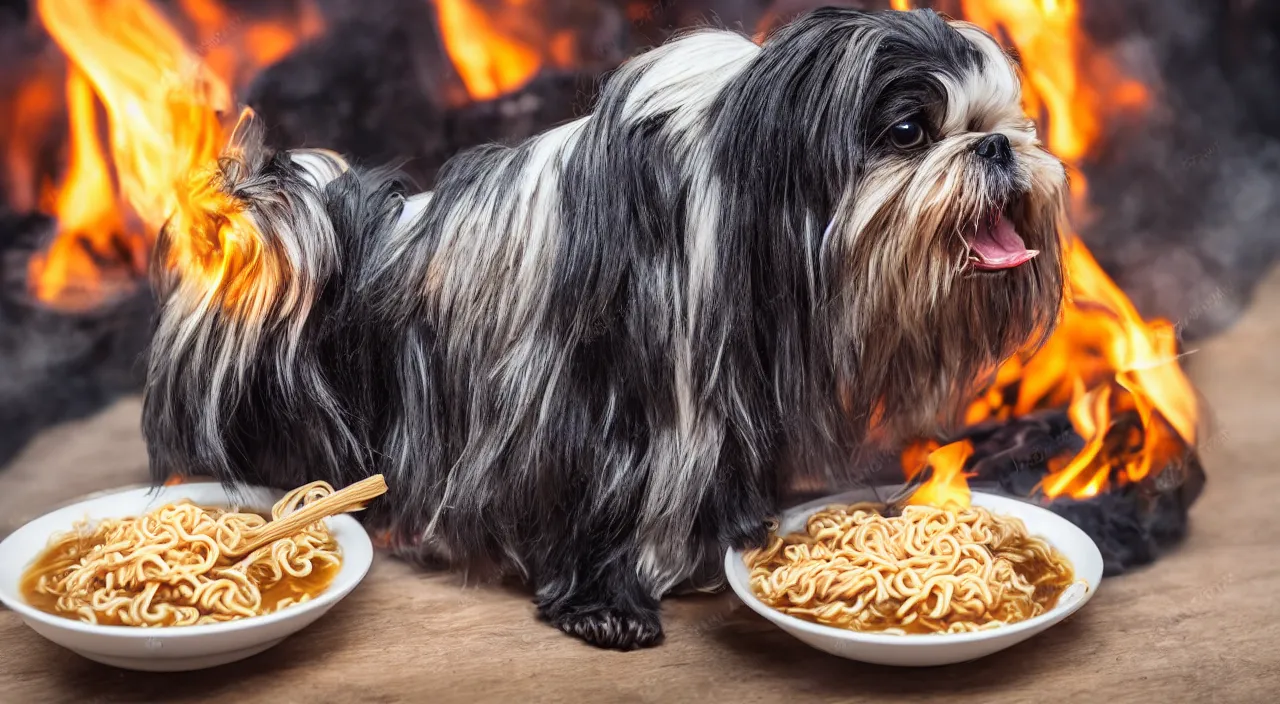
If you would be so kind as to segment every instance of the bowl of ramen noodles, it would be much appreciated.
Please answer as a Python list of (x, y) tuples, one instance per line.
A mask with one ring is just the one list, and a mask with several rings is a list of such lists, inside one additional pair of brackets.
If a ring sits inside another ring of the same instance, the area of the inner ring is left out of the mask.
[(355, 588), (370, 568), (374, 548), (363, 526), (350, 515), (326, 515), (359, 507), (338, 507), (358, 486), (339, 492), (320, 481), (286, 493), (248, 486), (230, 492), (218, 483), (193, 483), (128, 489), (94, 496), (47, 514), (23, 526), (0, 543), (0, 600), (40, 635), (87, 658), (121, 668), (152, 671), (183, 671), (210, 667), (246, 658), (268, 649), (317, 620)]
[(810, 646), (838, 656), (869, 663), (904, 666), (934, 666), (974, 660), (1019, 643), (1055, 625), (1082, 607), (1098, 589), (1104, 564), (1096, 544), (1074, 524), (1044, 508), (1011, 498), (974, 493), (970, 507), (888, 506), (870, 500), (869, 492), (851, 492), (802, 505), (783, 514), (764, 549), (727, 552), (725, 567), (729, 585), (749, 608)]

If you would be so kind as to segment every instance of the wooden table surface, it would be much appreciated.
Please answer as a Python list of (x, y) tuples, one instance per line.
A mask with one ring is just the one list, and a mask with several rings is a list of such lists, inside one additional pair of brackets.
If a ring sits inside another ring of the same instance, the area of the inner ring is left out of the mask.
[[(0, 702), (271, 701), (275, 702), (510, 701), (937, 701), (1280, 702), (1280, 438), (1280, 271), (1262, 286), (1253, 308), (1230, 331), (1200, 346), (1187, 363), (1214, 416), (1203, 447), (1209, 485), (1193, 512), (1192, 534), (1183, 546), (1146, 570), (1105, 581), (1094, 600), (1072, 619), (1032, 640), (976, 663), (921, 670), (887, 668), (848, 662), (810, 649), (777, 630), (727, 595), (668, 600), (664, 606), (667, 641), (656, 649), (630, 653), (596, 651), (535, 621), (529, 595), (517, 587), (464, 585), (455, 574), (428, 573), (380, 556), (366, 582), (315, 625), (258, 657), (207, 671), (175, 674), (131, 673), (92, 663), (41, 639), (8, 611), (0, 610)], [(41, 437), (10, 467), (0, 472), (0, 536), (47, 509), (88, 492), (143, 480), (145, 453), (138, 431), (139, 401), (128, 398), (94, 419), (54, 429)]]

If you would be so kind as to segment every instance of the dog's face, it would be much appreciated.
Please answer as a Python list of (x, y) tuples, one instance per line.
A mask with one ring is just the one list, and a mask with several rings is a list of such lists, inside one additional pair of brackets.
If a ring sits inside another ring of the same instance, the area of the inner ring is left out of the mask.
[(799, 110), (791, 129), (799, 134), (796, 145), (783, 145), (808, 159), (792, 182), (820, 190), (805, 206), (824, 223), (818, 264), (825, 273), (836, 359), (844, 349), (850, 390), (842, 392), (850, 409), (878, 407), (890, 437), (932, 431), (939, 417), (954, 417), (999, 362), (1048, 333), (1056, 320), (1064, 288), (1059, 223), (1065, 199), (1066, 177), (1062, 163), (1042, 148), (1031, 120), (1023, 112), (1017, 66), (992, 37), (973, 25), (947, 20), (929, 11), (875, 14), (823, 9), (778, 32), (764, 47), (776, 63), (760, 85), (785, 84)]
[[(1013, 65), (991, 37), (973, 25), (954, 21), (939, 38), (943, 46), (886, 47), (877, 62), (886, 72), (875, 79), (885, 84), (879, 96), (881, 107), (868, 114), (863, 170), (832, 223), (854, 247), (879, 251), (887, 266), (879, 268), (872, 251), (866, 251), (868, 274), (911, 278), (912, 301), (941, 297), (958, 277), (984, 272), (1008, 272), (988, 284), (1027, 273), (1036, 267), (1022, 267), (1043, 253), (1051, 265), (1056, 258), (1057, 220), (1066, 183), (1064, 166), (1041, 147), (1033, 122), (1022, 112), (1019, 80)], [(936, 64), (930, 69), (915, 63)]]
[[(1067, 185), (1063, 164), (1042, 148), (1031, 120), (1023, 112), (1017, 68), (989, 35), (971, 24), (953, 22), (931, 34), (916, 35), (908, 23), (934, 21), (906, 16), (903, 32), (890, 31), (867, 77), (879, 91), (868, 121), (863, 170), (846, 193), (831, 223), (854, 281), (869, 283), (870, 297), (850, 297), (848, 311), (862, 332), (864, 361), (884, 370), (884, 418), (902, 418), (902, 433), (926, 431), (939, 414), (955, 416), (997, 363), (1048, 332), (1056, 319), (1063, 286), (1059, 224)], [(878, 358), (876, 335), (901, 336), (892, 357)]]

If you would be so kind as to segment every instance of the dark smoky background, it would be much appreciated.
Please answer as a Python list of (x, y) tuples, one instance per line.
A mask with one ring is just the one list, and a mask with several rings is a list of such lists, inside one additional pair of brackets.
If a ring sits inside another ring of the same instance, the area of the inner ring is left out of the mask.
[[(1280, 248), (1280, 51), (1280, 3), (1257, 0), (1081, 0), (1089, 43), (1147, 86), (1153, 100), (1138, 118), (1105, 120), (1101, 144), (1085, 162), (1090, 207), (1076, 221), (1091, 250), (1144, 314), (1174, 320), (1188, 341), (1220, 331), (1239, 315)], [(491, 141), (513, 142), (587, 112), (599, 85), (620, 62), (688, 27), (721, 26), (757, 34), (821, 4), (883, 9), (889, 0), (855, 2), (796, 0), (552, 0), (516, 6), (493, 0), (472, 0), (510, 31), (545, 37), (567, 32), (566, 61), (548, 62), (520, 88), (493, 97), (470, 96), (444, 45), (436, 7), (427, 0), (317, 0), (325, 29), (238, 87), (238, 98), (258, 111), (279, 147), (322, 146), (344, 152), (363, 164), (399, 164), (425, 191), (443, 162), (462, 149)], [(7, 162), (0, 177), (0, 422), (0, 465), (42, 426), (92, 412), (117, 395), (140, 389), (139, 355), (145, 347), (153, 304), (144, 285), (124, 299), (76, 313), (47, 310), (27, 296), (25, 281), (28, 257), (55, 231), (51, 218), (38, 212), (38, 190)], [(12, 104), (18, 84), (33, 71), (62, 71), (62, 56), (39, 25), (29, 0), (0, 0), (0, 107)], [(65, 159), (66, 115), (55, 109), (41, 143), (25, 143), (39, 172), (56, 173)], [(296, 0), (225, 0), (222, 4), (237, 22), (297, 8)], [(9, 111), (0, 110), (0, 140), (10, 145), (23, 128)], [(936, 9), (960, 16), (963, 0), (938, 0)], [(222, 37), (195, 48), (201, 53), (216, 49)]]
[(1161, 316), (1181, 323), (1187, 340), (1214, 332), (1231, 322), (1249, 300), (1255, 285), (1272, 264), (1280, 247), (1280, 55), (1280, 3), (1255, 0), (1231, 0), (1209, 3), (1192, 0), (1135, 0), (1130, 2), (1084, 3), (1086, 30), (1118, 57), (1132, 74), (1155, 88), (1156, 104), (1143, 122), (1114, 124), (1104, 147), (1087, 167), (1097, 186), (1089, 190), (1096, 214), (1082, 233), (1103, 264), (1146, 316)]

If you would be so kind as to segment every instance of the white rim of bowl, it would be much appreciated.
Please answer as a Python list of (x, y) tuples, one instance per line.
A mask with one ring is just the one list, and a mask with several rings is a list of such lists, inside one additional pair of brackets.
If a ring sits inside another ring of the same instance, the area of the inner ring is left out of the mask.
[[(350, 585), (352, 589), (362, 581), (371, 567), (374, 552), (372, 542), (363, 526), (349, 515), (342, 514), (325, 519), (337, 523), (330, 528), (343, 551), (343, 566), (325, 591), (308, 601), (290, 606), (271, 614), (248, 617), (220, 623), (184, 626), (150, 627), (92, 624), (48, 613), (23, 602), (20, 593), (16, 599), (6, 598), (5, 593), (0, 590), (0, 602), (25, 619), (31, 618), (62, 629), (88, 634), (132, 638), (191, 638), (269, 625), (338, 601), (351, 590), (332, 589), (347, 564), (346, 545), (353, 542), (368, 549), (369, 559), (354, 567), (357, 571)], [(74, 507), (80, 504), (108, 497), (157, 487), (133, 486), (116, 491), (99, 492), (42, 514), (27, 524), (37, 521), (54, 512)], [(179, 489), (185, 487), (222, 487), (216, 481), (175, 485)], [(264, 487), (245, 487), (245, 492), (280, 492)], [(27, 525), (23, 525), (3, 540), (0, 545), (12, 538)], [(21, 568), (23, 575), (30, 565), (29, 561)], [(339, 526), (344, 537), (339, 537)]]
[[(1004, 635), (1015, 634), (1050, 620), (1066, 618), (1084, 605), (1097, 590), (1097, 585), (1079, 577), (1076, 565), (1072, 565), (1077, 578), (1064, 590), (1063, 594), (1077, 585), (1083, 585), (1086, 592), (1065, 607), (1060, 603), (1048, 611), (1032, 618), (986, 630), (952, 634), (905, 634), (901, 635), (859, 631), (814, 623), (779, 611), (761, 602), (751, 589), (749, 582), (741, 585), (732, 577), (735, 561), (744, 567), (742, 550), (731, 549), (726, 552), (725, 564), (726, 579), (734, 592), (749, 608), (769, 620), (778, 620), (790, 627), (813, 635), (832, 636), (875, 644), (894, 645), (929, 645), (980, 641)], [(1014, 502), (1044, 513), (1061, 522), (1068, 531), (1077, 533), (1102, 563), (1101, 553), (1095, 542), (1075, 524), (1037, 505), (1009, 497), (973, 491), (972, 496), (987, 499), (997, 499), (997, 503)], [(835, 495), (809, 502), (783, 512), (784, 519), (799, 515), (808, 516), (824, 507), (849, 501), (841, 497), (857, 496), (864, 492), (855, 491)]]

